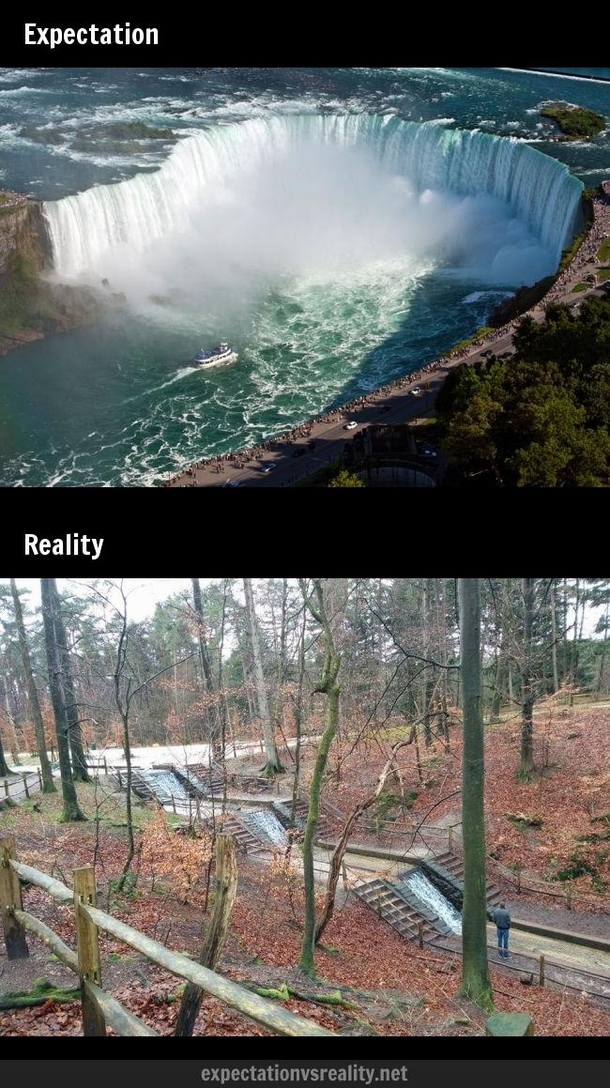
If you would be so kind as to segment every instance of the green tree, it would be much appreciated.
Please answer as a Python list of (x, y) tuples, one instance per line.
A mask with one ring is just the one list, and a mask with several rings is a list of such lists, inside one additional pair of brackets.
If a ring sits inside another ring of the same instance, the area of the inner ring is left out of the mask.
[(366, 487), (365, 483), (355, 474), (343, 469), (332, 479), (328, 485), (329, 488)]

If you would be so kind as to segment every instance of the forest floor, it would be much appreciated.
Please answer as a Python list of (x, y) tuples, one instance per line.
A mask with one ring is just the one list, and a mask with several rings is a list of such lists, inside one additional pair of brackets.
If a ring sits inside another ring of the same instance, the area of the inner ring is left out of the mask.
[[(419, 947), (403, 938), (352, 895), (343, 895), (316, 955), (317, 983), (298, 972), (303, 903), (301, 871), (279, 852), (261, 857), (239, 856), (239, 886), (230, 931), (219, 968), (224, 975), (251, 987), (273, 988), (285, 1007), (346, 1036), (484, 1037), (487, 1013), (459, 995), (462, 973), (459, 939), (452, 948)], [(485, 790), (488, 879), (501, 888), (514, 918), (610, 940), (610, 769), (608, 758), (610, 708), (550, 708), (539, 711), (535, 723), (537, 774), (529, 783), (518, 780), (519, 722), (505, 722), (487, 728)], [(211, 849), (208, 839), (176, 834), (174, 818), (139, 802), (135, 807), (139, 844), (128, 894), (119, 894), (115, 885), (125, 857), (124, 797), (103, 779), (78, 788), (87, 823), (60, 824), (60, 796), (40, 796), (1, 813), (1, 833), (15, 835), (18, 859), (70, 884), (72, 868), (95, 862), (99, 906), (172, 949), (197, 957), (206, 925), (204, 878)], [(522, 962), (518, 930), (512, 933), (515, 956), (504, 964), (494, 956), (493, 933), (488, 934), (490, 979), (496, 1011), (530, 1012), (538, 1036), (609, 1036), (610, 1001), (590, 997), (582, 970), (610, 978), (604, 953), (570, 944), (571, 976), (540, 988), (524, 957), (537, 958), (528, 945)], [(410, 808), (398, 807), (391, 841), (411, 843), (415, 827), (459, 822), (461, 777), (460, 728), (450, 728), (448, 753), (440, 741), (419, 752), (419, 771), (414, 744), (400, 750), (396, 790), (410, 796)], [(100, 935), (104, 986), (162, 1035), (171, 1035), (179, 1006), (180, 981), (107, 935)], [(353, 736), (339, 738), (329, 766), (328, 797), (344, 812), (373, 789), (388, 752), (377, 741), (350, 753)], [(0, 1036), (81, 1036), (80, 1004), (47, 1002), (37, 1007), (0, 1013)], [(29, 959), (9, 962), (0, 945), (0, 995), (28, 989), (39, 977), (73, 988), (76, 978), (33, 936)], [(194, 1034), (210, 1036), (264, 1036), (270, 1032), (209, 997), (202, 1004)], [(24, 906), (74, 947), (72, 912), (35, 887), (24, 888)], [(360, 828), (353, 840), (374, 839), (372, 831)], [(304, 756), (304, 774), (311, 772), (314, 750)], [(324, 1004), (330, 993), (341, 1004)], [(572, 867), (572, 879), (559, 879)]]

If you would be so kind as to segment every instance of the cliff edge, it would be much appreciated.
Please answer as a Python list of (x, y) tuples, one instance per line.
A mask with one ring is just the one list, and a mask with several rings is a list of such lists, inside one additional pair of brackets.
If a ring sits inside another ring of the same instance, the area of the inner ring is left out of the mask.
[(0, 356), (19, 346), (54, 333), (89, 324), (99, 316), (99, 305), (93, 292), (84, 288), (52, 283), (44, 276), (51, 269), (51, 252), (42, 210), (42, 203), (15, 192), (0, 189)]

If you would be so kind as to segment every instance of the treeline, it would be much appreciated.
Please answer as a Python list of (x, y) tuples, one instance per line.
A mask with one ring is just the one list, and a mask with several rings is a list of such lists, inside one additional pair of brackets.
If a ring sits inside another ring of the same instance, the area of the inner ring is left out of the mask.
[[(15, 764), (20, 752), (39, 752), (41, 730), (49, 753), (57, 754), (56, 711), (63, 701), (67, 719), (62, 728), (67, 730), (78, 766), (81, 748), (134, 745), (194, 743), (211, 740), (220, 754), (238, 740), (259, 739), (270, 760), (271, 737), (281, 744), (299, 733), (319, 734), (324, 720), (323, 700), (313, 694), (320, 686), (325, 651), (305, 602), (307, 580), (193, 579), (191, 587), (169, 595), (146, 620), (131, 622), (128, 594), (116, 583), (70, 584), (52, 598), (53, 617), (44, 624), (41, 610), (28, 605), (28, 594), (7, 583), (0, 584), (0, 738)], [(459, 704), (459, 612), (455, 580), (438, 578), (394, 579), (325, 579), (324, 589), (341, 665), (341, 712), (346, 728), (366, 741), (385, 730), (407, 728), (417, 720), (427, 743)], [(482, 581), (482, 623), (484, 712), (489, 721), (520, 702), (524, 659), (535, 700), (567, 688), (603, 694), (610, 690), (610, 663), (607, 652), (610, 623), (610, 579), (502, 579)], [(597, 631), (591, 631), (591, 609), (596, 607)], [(49, 651), (51, 635), (59, 637)]]
[(447, 486), (476, 485), (518, 487), (594, 487), (607, 484), (610, 468), (610, 296), (586, 298), (577, 314), (564, 305), (548, 306), (546, 321), (539, 326), (529, 315), (521, 319), (514, 337), (515, 355), (508, 360), (491, 359), (479, 365), (462, 367), (450, 374), (438, 396), (437, 409), (443, 437), (441, 443), (450, 464), (444, 481)]

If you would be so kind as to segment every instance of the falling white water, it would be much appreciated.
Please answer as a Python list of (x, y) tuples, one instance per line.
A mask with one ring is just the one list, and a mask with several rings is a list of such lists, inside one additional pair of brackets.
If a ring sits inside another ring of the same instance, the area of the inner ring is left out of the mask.
[(287, 834), (274, 813), (266, 810), (257, 809), (241, 810), (239, 816), (243, 823), (250, 828), (257, 837), (266, 839), (275, 845), (285, 847), (288, 842)]
[(404, 882), (409, 888), (415, 897), (444, 922), (453, 933), (462, 934), (462, 924), (461, 915), (424, 874), (416, 870), (404, 878)]
[(179, 142), (161, 168), (113, 185), (102, 185), (44, 206), (57, 274), (66, 279), (111, 277), (114, 288), (124, 289), (128, 272), (145, 279), (147, 291), (161, 290), (164, 274), (169, 284), (191, 282), (202, 269), (241, 284), (251, 276), (288, 270), (300, 274), (339, 264), (352, 265), (399, 254), (438, 255), (452, 263), (479, 268), (493, 282), (518, 284), (555, 271), (563, 248), (575, 229), (583, 185), (562, 163), (517, 140), (443, 127), (436, 123), (415, 124), (389, 115), (279, 116), (217, 126)]

